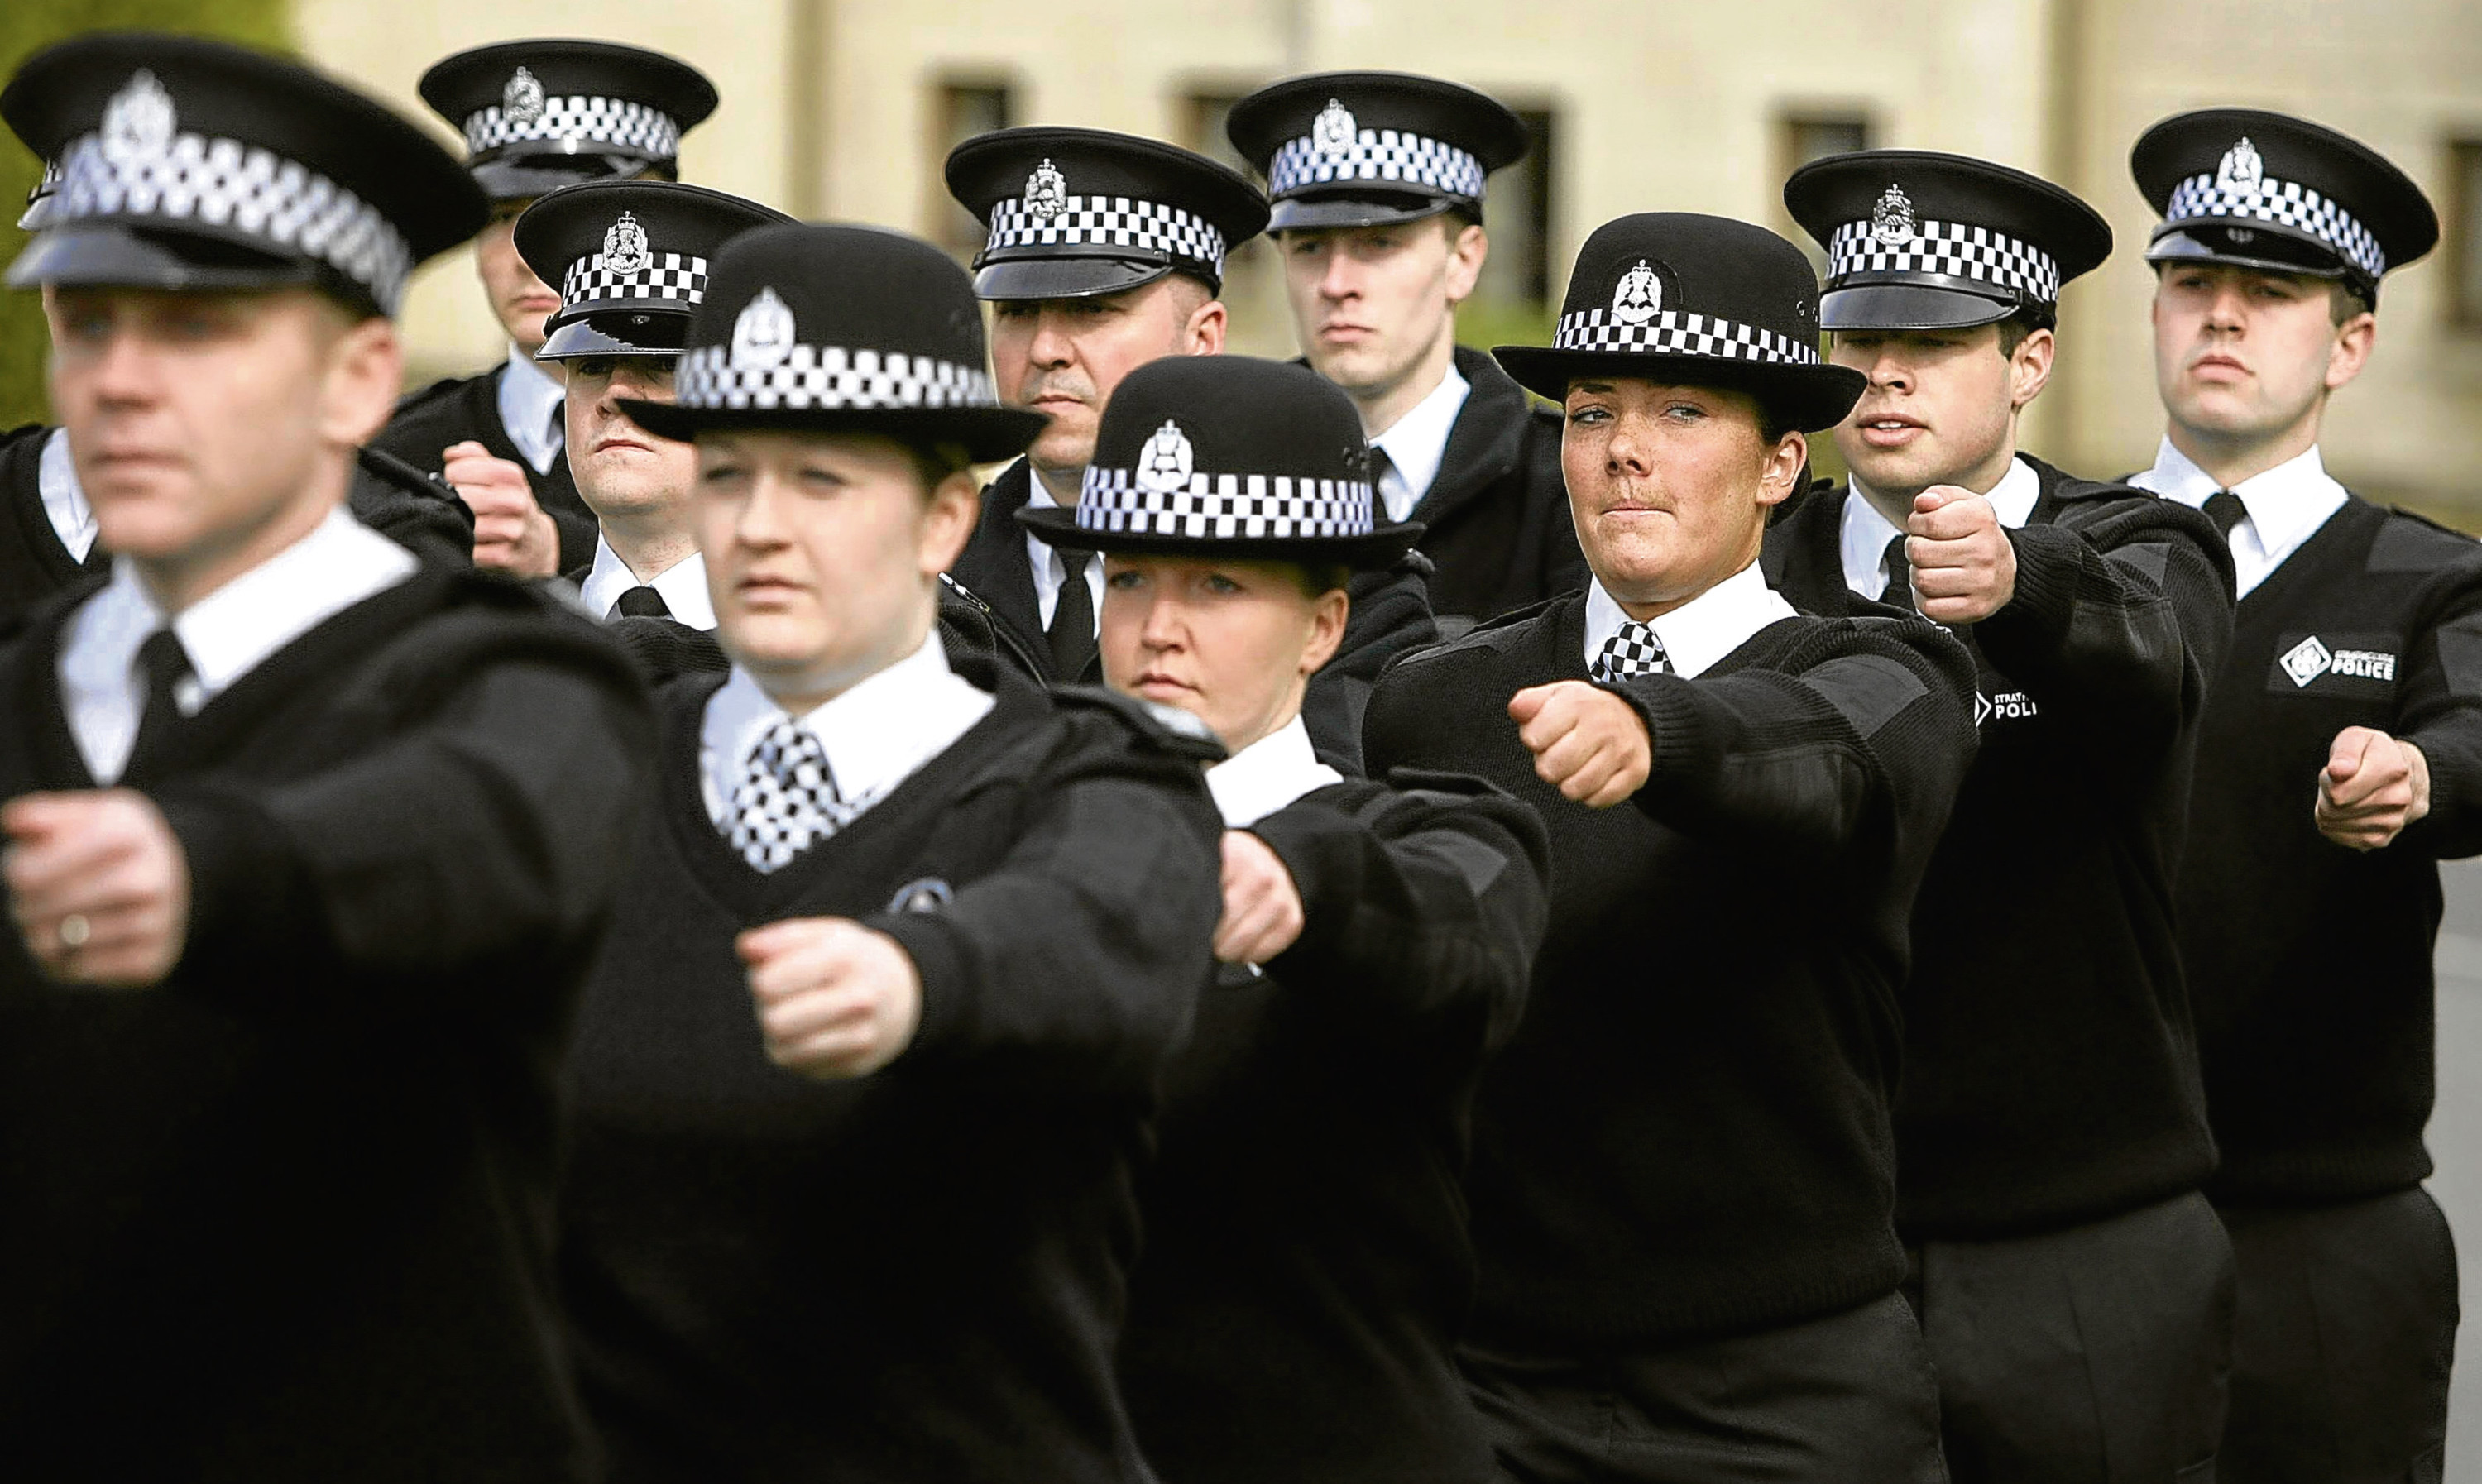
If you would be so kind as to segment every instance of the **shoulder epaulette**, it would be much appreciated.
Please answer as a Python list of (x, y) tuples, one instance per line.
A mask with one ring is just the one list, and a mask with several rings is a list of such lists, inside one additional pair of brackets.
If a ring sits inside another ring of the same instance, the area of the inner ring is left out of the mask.
[(2482, 555), (2482, 545), (2474, 537), (2423, 515), (2398, 507), (2387, 507), (2384, 520), (2373, 540), (2365, 567), (2368, 571), (2430, 571), (2473, 562)]

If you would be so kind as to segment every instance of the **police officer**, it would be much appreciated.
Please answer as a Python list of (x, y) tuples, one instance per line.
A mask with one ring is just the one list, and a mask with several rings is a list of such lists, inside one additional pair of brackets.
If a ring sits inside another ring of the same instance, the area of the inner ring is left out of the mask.
[(1490, 248), (1483, 221), (1486, 176), (1522, 158), (1530, 143), (1521, 120), (1494, 99), (1450, 81), (1390, 72), (1331, 72), (1282, 80), (1235, 103), (1227, 129), (1233, 145), (1266, 178), (1294, 327), (1309, 365), (1354, 398), (1378, 462), (1377, 486), (1388, 518), (1425, 522), (1421, 550), (1436, 566), (1429, 587), (1435, 611), (1470, 623), (1582, 587), (1587, 579), (1559, 475), (1560, 422), (1480, 352), (1455, 345), (1455, 311), (1477, 286)]
[[(1018, 526), (1017, 510), (1073, 507), (1093, 453), (1095, 431), (1112, 390), (1130, 369), (1166, 355), (1217, 355), (1224, 347), (1228, 313), (1218, 295), (1227, 253), (1265, 227), (1268, 204), (1244, 178), (1212, 160), (1155, 141), (1091, 129), (1026, 127), (981, 135), (956, 147), (946, 165), (949, 192), (990, 226), (986, 246), (975, 261), (976, 292), (993, 305), (992, 361), (1003, 402), (1050, 415), (1045, 431), (986, 490), (981, 522), (952, 575), (990, 606), (993, 623), (1035, 658), (1045, 680), (1099, 679), (1095, 635), (1103, 577), (1092, 552), (1045, 545)], [(1317, 679), (1307, 703), (1311, 734), (1323, 756), (1358, 772), (1360, 715), (1370, 684), (1386, 661), (1436, 637), (1421, 575), (1408, 568), (1356, 577), (1352, 622), (1341, 651)], [(1167, 498), (1186, 484), (1190, 470), (1161, 470)]]
[(1830, 254), (1821, 313), (1835, 361), (1867, 376), (1868, 388), (1835, 433), (1852, 487), (1814, 492), (1768, 536), (1770, 567), (1794, 603), (1818, 613), (1866, 612), (1877, 598), (1952, 626), (1977, 658), (1981, 746), (1913, 916), (1914, 967), (1905, 994), (1905, 1085), (1896, 1106), (1898, 1222), (1914, 1259), (1914, 1290), (1939, 1375), (1949, 1470), (1958, 1480), (2172, 1479), (2214, 1456), (2230, 1339), (2231, 1251), (2198, 1186), (2212, 1166), (2169, 910), (2205, 686), (2230, 631), (2230, 568), (2209, 525), (2135, 490), (2075, 479), (2018, 449), (2018, 423), (2051, 374), (2058, 287), (2105, 260), (2111, 234), (2091, 207), (2049, 183), (1983, 160), (1914, 151), (1866, 151), (1810, 163), (1785, 183), (1788, 210)]
[(2252, 109), (2209, 109), (2162, 120), (2134, 146), (2130, 168), (2161, 220), (2152, 239), (2155, 370), (2168, 426), (2154, 465), (2132, 481), (2210, 517), (2228, 541), (2241, 594), (2231, 646), (2209, 689), (2178, 904), (2209, 1115), (2222, 1161), (2208, 1185), (2239, 1258), (2239, 1303), (2229, 1422), (2217, 1476), (2233, 1481), (2440, 1478), (2459, 1293), (2454, 1251), (2443, 1216), (2421, 1185), (2432, 1167), (2421, 1137), (2434, 1099), (2432, 948), (2442, 911), (2436, 861), (2482, 852), (2482, 552), (2466, 537), (2356, 497), (2325, 471), (2318, 444), (2329, 401), (2373, 355), (2381, 278), (2430, 251), (2440, 233), (2433, 208), (2404, 172), (2369, 147), (2315, 122)]
[(580, 498), (566, 458), (561, 380), (533, 360), (544, 340), (543, 320), (560, 306), (560, 294), (527, 266), (514, 245), (513, 224), (532, 200), (568, 184), (609, 178), (675, 177), (680, 136), (712, 114), (719, 99), (709, 80), (682, 61), (643, 48), (592, 40), (541, 40), (496, 43), (458, 53), (431, 67), (418, 85), (424, 101), (466, 140), (469, 171), (492, 201), (492, 216), (475, 242), (476, 271), (511, 347), (503, 364), (474, 376), (441, 381), (405, 399), (377, 445), (428, 471), (443, 471), (476, 511), (475, 561), (518, 576), (548, 577), (591, 561), (596, 521)]
[(63, 141), (64, 178), (52, 213), (9, 277), (50, 291), (56, 329), (50, 383), (110, 565), (0, 634), (0, 861), (12, 919), (0, 948), (0, 1446), (19, 1471), (45, 1478), (580, 1477), (584, 1465), (548, 1283), (552, 1072), (569, 1005), (609, 911), (649, 728), (626, 661), (590, 625), (526, 589), (416, 559), (342, 510), (355, 446), (384, 419), (402, 370), (392, 315), (412, 267), (471, 235), (486, 208), (468, 177), (422, 130), (345, 87), (288, 63), (209, 40), (100, 33), (38, 53), (0, 94), (0, 112), (23, 137)]

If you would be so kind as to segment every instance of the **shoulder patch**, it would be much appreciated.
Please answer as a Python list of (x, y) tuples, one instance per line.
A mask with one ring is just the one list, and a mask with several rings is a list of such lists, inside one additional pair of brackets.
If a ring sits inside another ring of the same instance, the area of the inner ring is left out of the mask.
[(1865, 738), (1871, 737), (1929, 689), (1919, 676), (1890, 656), (1865, 653), (1839, 656), (1804, 671), (1801, 678), (1820, 693)]
[(1172, 706), (1124, 695), (1104, 686), (1063, 685), (1050, 688), (1052, 702), (1066, 709), (1100, 710), (1110, 713), (1144, 737), (1175, 754), (1210, 763), (1222, 761), (1228, 754), (1204, 722), (1191, 713)]
[(2482, 544), (2470, 536), (2401, 508), (2392, 508), (2382, 524), (2372, 543), (2364, 570), (2370, 572), (2422, 572), (2444, 569), (2482, 556)]

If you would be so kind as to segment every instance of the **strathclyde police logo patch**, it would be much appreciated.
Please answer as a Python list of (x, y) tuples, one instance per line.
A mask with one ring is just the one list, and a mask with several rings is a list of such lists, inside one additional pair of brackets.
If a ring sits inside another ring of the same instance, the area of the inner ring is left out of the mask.
[(2279, 692), (2315, 691), (2320, 694), (2378, 696), (2391, 688), (2397, 676), (2399, 635), (2318, 634), (2283, 635), (2269, 687)]
[(2315, 635), (2304, 639), (2281, 656), (2279, 663), (2297, 688), (2305, 688), (2329, 671), (2333, 663), (2333, 653)]

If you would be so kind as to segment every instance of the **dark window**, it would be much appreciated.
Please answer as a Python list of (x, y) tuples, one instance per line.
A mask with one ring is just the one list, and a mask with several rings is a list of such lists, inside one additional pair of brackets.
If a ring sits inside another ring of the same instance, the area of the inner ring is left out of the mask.
[(2447, 278), (2446, 304), (2451, 323), (2463, 328), (2482, 331), (2482, 138), (2452, 142), (2449, 147), (2450, 172), (2442, 238)]
[(983, 222), (948, 196), (943, 175), (947, 155), (960, 144), (978, 135), (1012, 126), (1014, 119), (1013, 90), (1005, 79), (951, 77), (937, 87), (927, 183), (933, 198), (927, 208), (929, 220), (937, 224), (934, 236), (953, 253), (968, 258), (981, 249), (987, 234)]
[(1552, 234), (1552, 178), (1557, 143), (1556, 117), (1548, 111), (1518, 109), (1533, 142), (1526, 157), (1492, 175), (1485, 199), (1485, 215), (1492, 247), (1477, 290), (1477, 297), (1512, 308), (1538, 309), (1548, 302), (1554, 275)]
[(1784, 211), (1781, 199), (1782, 182), (1800, 167), (1827, 156), (1875, 147), (1875, 132), (1867, 115), (1858, 110), (1806, 107), (1784, 109), (1778, 118), (1775, 169), (1776, 198), (1770, 204), (1770, 219), (1778, 231), (1799, 245), (1810, 255), (1814, 267), (1824, 271), (1825, 253)]

